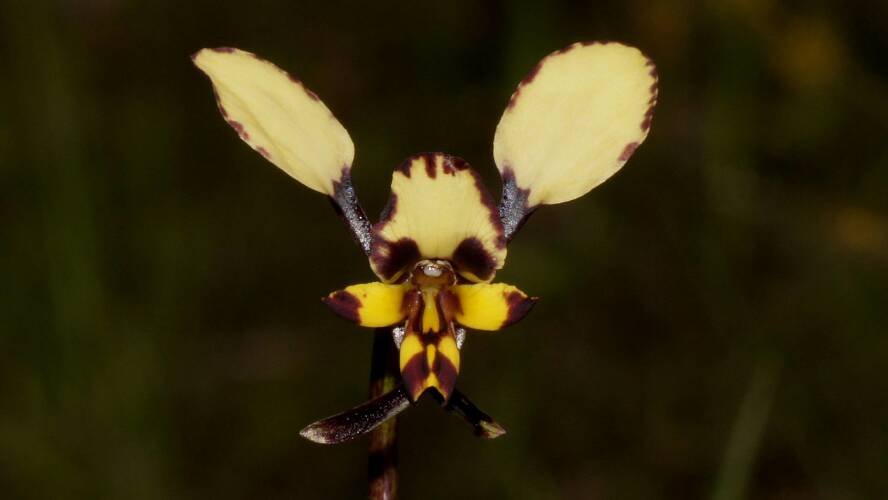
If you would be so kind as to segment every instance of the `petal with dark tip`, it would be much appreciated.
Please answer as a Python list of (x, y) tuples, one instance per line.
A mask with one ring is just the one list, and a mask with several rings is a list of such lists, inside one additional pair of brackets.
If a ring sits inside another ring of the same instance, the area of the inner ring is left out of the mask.
[(194, 64), (210, 78), (216, 94), (218, 105), (223, 116), (240, 137), (264, 157), (301, 183), (314, 190), (336, 197), (335, 183), (345, 183), (354, 157), (354, 146), (346, 130), (318, 97), (298, 80), (273, 64), (245, 51), (231, 48), (218, 49), (203, 49), (192, 57)]
[[(647, 136), (657, 98), (657, 75), (653, 63), (636, 48), (610, 42), (575, 43), (544, 58), (519, 85), (501, 119), (494, 138), (494, 159), (510, 192), (504, 194), (504, 217), (514, 219), (509, 230), (510, 236), (526, 215), (536, 206), (570, 201), (588, 192), (618, 171)], [(523, 207), (514, 200), (523, 196)]]
[(410, 401), (402, 384), (389, 392), (346, 411), (311, 424), (300, 431), (301, 436), (313, 442), (321, 444), (336, 444), (354, 439), (372, 430), (409, 407)]
[(439, 395), (438, 398), (445, 410), (461, 418), (473, 428), (476, 436), (488, 439), (494, 439), (501, 436), (506, 433), (506, 429), (489, 415), (473, 404), (470, 399), (457, 389), (454, 389), (449, 400), (445, 401)]
[(492, 331), (501, 329), (522, 319), (532, 308), (538, 298), (528, 296), (516, 287), (501, 283), (494, 284), (474, 284), (458, 285), (452, 288), (458, 300), (458, 307), (455, 318), (458, 323), (468, 328)]
[(378, 276), (386, 282), (396, 281), (409, 266), (421, 259), (444, 259), (452, 261), (457, 272), (470, 281), (489, 281), (505, 261), (506, 251), (502, 225), (495, 205), (476, 172), (462, 159), (440, 153), (429, 153), (412, 156), (393, 172), (390, 200), (379, 223), (375, 225), (371, 250), (371, 266)]
[(409, 288), (407, 284), (388, 284), (375, 282), (365, 284), (353, 285), (332, 293), (322, 299), (333, 311), (342, 317), (363, 326), (370, 327), (384, 327), (396, 324), (404, 320), (407, 315), (403, 305), (404, 295)]

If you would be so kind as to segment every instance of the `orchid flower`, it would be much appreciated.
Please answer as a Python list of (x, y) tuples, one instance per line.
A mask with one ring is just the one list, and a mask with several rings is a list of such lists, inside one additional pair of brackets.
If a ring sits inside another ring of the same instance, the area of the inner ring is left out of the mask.
[(478, 175), (465, 160), (443, 153), (424, 153), (410, 157), (393, 171), (389, 201), (377, 223), (371, 225), (360, 205), (350, 178), (355, 149), (348, 133), (323, 102), (300, 81), (271, 63), (242, 50), (227, 48), (204, 49), (193, 56), (194, 64), (210, 78), (221, 114), (244, 142), (300, 183), (329, 197), (366, 256), (379, 281), (348, 286), (325, 297), (324, 302), (337, 314), (361, 326), (388, 330), (397, 349), (400, 381), (384, 394), (355, 408), (307, 427), (301, 435), (318, 442), (340, 442), (367, 432), (429, 393), (446, 407), (472, 424), (480, 436), (496, 437), (505, 431), (455, 388), (466, 330), (496, 331), (522, 319), (537, 301), (513, 285), (493, 282), (507, 255), (507, 244), (537, 207), (575, 200), (599, 185), (621, 168), (647, 136), (657, 98), (657, 77), (654, 64), (638, 50), (618, 43), (575, 43), (544, 58), (515, 89), (496, 130), (492, 154), (503, 181), (501, 198), (497, 206)]

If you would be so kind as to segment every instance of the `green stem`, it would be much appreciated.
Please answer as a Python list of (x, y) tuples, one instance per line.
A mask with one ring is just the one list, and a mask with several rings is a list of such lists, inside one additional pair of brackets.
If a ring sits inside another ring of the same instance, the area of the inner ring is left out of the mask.
[[(392, 417), (371, 432), (368, 462), (369, 500), (397, 500), (397, 417)], [(398, 354), (389, 329), (377, 329), (374, 337), (370, 379), (370, 398), (373, 399), (394, 389), (399, 381)]]
[(760, 445), (773, 404), (780, 370), (779, 362), (766, 357), (756, 368), (750, 381), (731, 433), (723, 462), (717, 478), (714, 491), (712, 496), (713, 500), (740, 500), (747, 497), (746, 491)]

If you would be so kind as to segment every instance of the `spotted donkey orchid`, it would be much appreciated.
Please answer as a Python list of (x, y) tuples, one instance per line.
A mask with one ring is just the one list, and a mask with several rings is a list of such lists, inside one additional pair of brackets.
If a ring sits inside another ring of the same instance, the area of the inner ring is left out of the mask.
[(506, 260), (506, 244), (534, 210), (541, 206), (566, 202), (584, 195), (619, 170), (647, 136), (657, 98), (657, 78), (654, 64), (637, 49), (617, 43), (575, 43), (544, 58), (516, 88), (494, 134), (493, 155), (504, 184), (498, 207), (474, 170), (462, 159), (442, 153), (426, 153), (410, 157), (393, 172), (390, 197), (378, 223), (371, 225), (359, 203), (350, 179), (355, 149), (347, 132), (313, 91), (288, 73), (248, 52), (229, 48), (204, 49), (194, 55), (194, 63), (211, 79), (221, 114), (247, 144), (300, 183), (331, 198), (380, 281), (349, 286), (323, 298), (335, 313), (362, 326), (383, 329), (392, 352), (397, 347), (400, 384), (396, 378), (377, 397), (353, 409), (308, 426), (301, 435), (318, 443), (342, 442), (369, 431), (414, 403), (426, 392), (473, 425), (480, 436), (496, 437), (505, 431), (455, 388), (465, 329), (498, 330), (523, 318), (536, 301), (514, 286), (491, 282)]

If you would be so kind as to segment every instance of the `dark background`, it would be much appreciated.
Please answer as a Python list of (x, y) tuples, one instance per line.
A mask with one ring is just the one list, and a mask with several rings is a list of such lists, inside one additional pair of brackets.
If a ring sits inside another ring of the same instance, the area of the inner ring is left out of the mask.
[(465, 346), (460, 387), (510, 430), (498, 441), (477, 441), (463, 424), (428, 402), (404, 414), (401, 427), (401, 473), (403, 498), (608, 499), (875, 499), (888, 492), (888, 320), (888, 126), (888, 14), (882, 1), (778, 3), (773, 1), (481, 2), (348, 3), (336, 1), (168, 2), (3, 0), (0, 18), (0, 497), (16, 499), (103, 498), (361, 498), (365, 493), (366, 440), (328, 448), (299, 439), (300, 427), (365, 399), (372, 333), (335, 318), (318, 299), (329, 291), (375, 278), (323, 197), (300, 186), (241, 143), (217, 113), (209, 83), (187, 57), (199, 48), (226, 45), (252, 50), (302, 78), (332, 109), (356, 142), (355, 182), (368, 213), (377, 214), (386, 200), (391, 169), (415, 151), (443, 151), (467, 158), (499, 192), (490, 146), (497, 121), (515, 85), (541, 57), (576, 40), (612, 39), (638, 46), (658, 64), (661, 94), (650, 137), (621, 173), (579, 201), (540, 210), (513, 242), (499, 279), (543, 298), (525, 321), (500, 333), (471, 335)]

